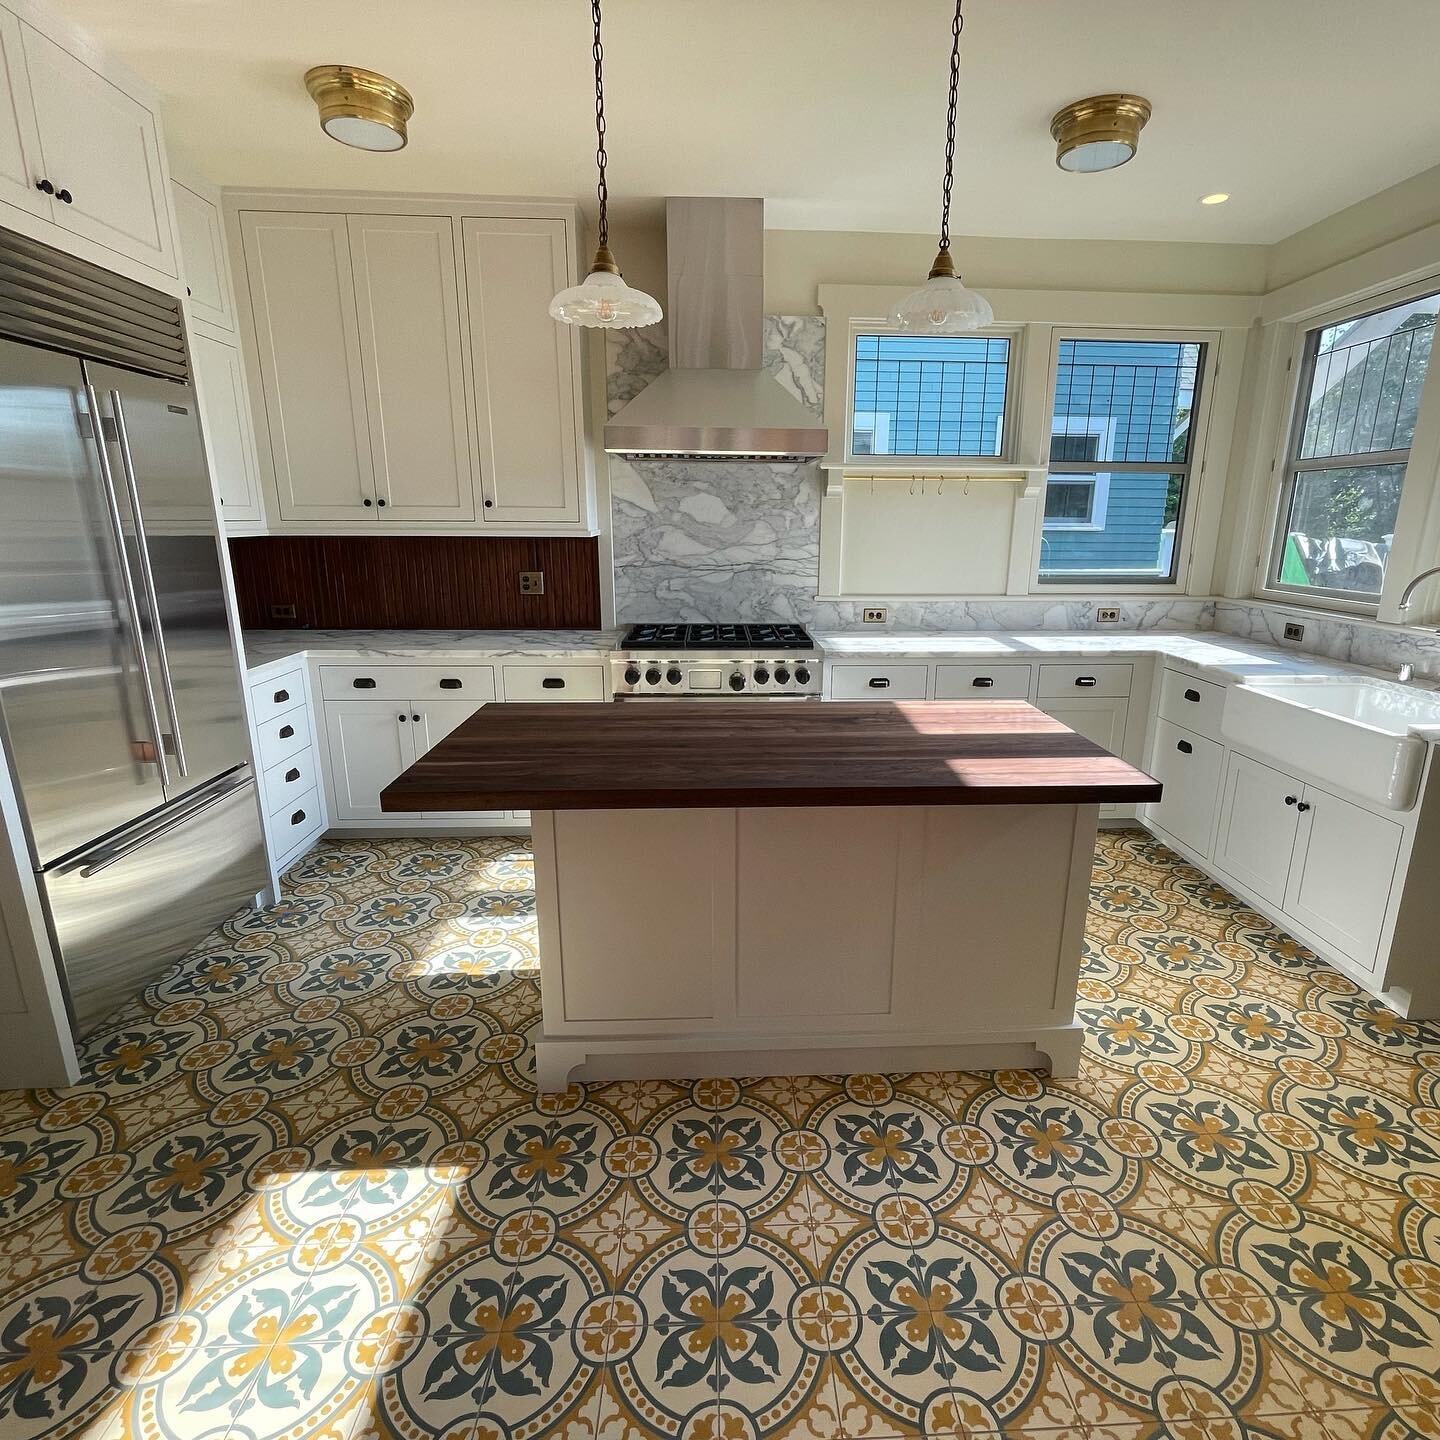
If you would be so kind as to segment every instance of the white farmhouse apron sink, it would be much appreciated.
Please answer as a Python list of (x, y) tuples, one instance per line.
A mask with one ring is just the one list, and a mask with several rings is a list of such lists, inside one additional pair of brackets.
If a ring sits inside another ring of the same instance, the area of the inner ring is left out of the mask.
[(1440, 696), (1404, 685), (1365, 677), (1296, 677), (1252, 682), (1229, 688), (1221, 728), (1229, 741), (1312, 774), (1366, 799), (1394, 810), (1408, 809), (1416, 798), (1431, 727), (1440, 735)]

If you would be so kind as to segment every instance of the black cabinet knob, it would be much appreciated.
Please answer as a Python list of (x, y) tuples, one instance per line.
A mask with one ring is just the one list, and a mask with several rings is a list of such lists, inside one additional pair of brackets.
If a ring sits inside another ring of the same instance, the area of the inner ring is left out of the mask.
[(66, 189), (62, 188), (56, 192), (56, 198), (67, 205), (72, 203), (73, 198), (70, 192)]
[(373, 503), (370, 498), (365, 497), (362, 502), (365, 507), (371, 507)]
[(1288, 806), (1295, 806), (1298, 802), (1298, 797), (1293, 795), (1288, 795), (1284, 797), (1284, 803)]
[(36, 181), (36, 189), (47, 195), (53, 195), (55, 192), (55, 186), (46, 178), (42, 178)]
[(494, 502), (490, 499), (485, 499), (483, 503), (484, 508), (493, 508)]
[(1302, 812), (1309, 811), (1312, 807), (1310, 802), (1299, 801), (1296, 806), (1297, 811)]
[(388, 503), (386, 499), (382, 497), (378, 499), (377, 503), (379, 507), (385, 507)]
[(412, 722), (418, 723), (422, 716), (418, 713), (412, 713), (411, 718)]
[(402, 724), (408, 720), (408, 716), (405, 714), (400, 714), (397, 718)]

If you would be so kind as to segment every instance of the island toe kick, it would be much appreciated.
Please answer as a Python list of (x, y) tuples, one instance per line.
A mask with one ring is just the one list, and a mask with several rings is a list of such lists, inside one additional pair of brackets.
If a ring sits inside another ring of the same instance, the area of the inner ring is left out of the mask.
[(536, 1045), (539, 1089), (561, 1091), (570, 1081), (1048, 1066), (1059, 1077), (1076, 1074), (1083, 1036), (1074, 1011), (1098, 812), (1097, 804), (536, 810), (532, 816), (544, 1020)]

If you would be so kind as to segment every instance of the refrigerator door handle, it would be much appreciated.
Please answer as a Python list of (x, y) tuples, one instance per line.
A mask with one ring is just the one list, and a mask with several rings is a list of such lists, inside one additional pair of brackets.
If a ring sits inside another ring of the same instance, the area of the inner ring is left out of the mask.
[(140, 636), (140, 610), (128, 558), (118, 497), (102, 431), (100, 406), (93, 386), (87, 381), (84, 388), (90, 413), (90, 438), (95, 446), (107, 513), (116, 547), (118, 568), (128, 612), (127, 620), (138, 666), (141, 689), (155, 753), (155, 760), (162, 784), (168, 791), (170, 780), (156, 700)]
[(189, 772), (186, 761), (180, 719), (160, 614), (159, 601), (150, 560), (148, 542), (120, 391), (112, 388), (108, 393), (113, 411), (116, 436), (139, 545), (140, 569), (152, 618), (156, 651), (167, 708), (170, 714), (176, 761), (181, 778), (188, 778)]
[(56, 868), (56, 874), (78, 873), (81, 878), (88, 878), (103, 871), (158, 838), (181, 826), (225, 799), (252, 781), (247, 766), (238, 778), (227, 777), (224, 784), (207, 789), (195, 801), (167, 817), (163, 824), (145, 826), (111, 845), (91, 850)]

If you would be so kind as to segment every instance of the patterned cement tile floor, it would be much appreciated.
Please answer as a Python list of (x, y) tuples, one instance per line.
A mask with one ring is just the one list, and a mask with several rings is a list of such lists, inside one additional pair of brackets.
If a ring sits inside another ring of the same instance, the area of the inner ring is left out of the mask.
[(1348, 1440), (1440, 1436), (1440, 1032), (1398, 1020), (1146, 835), (1105, 835), (1097, 852), (1081, 1007), (1090, 1033), (1078, 1082), (1021, 1072), (617, 1084), (536, 1099), (527, 1036), (539, 1014), (529, 856), (522, 841), (330, 843), (302, 864), (278, 907), (234, 920), (89, 1041), (76, 1088), (0, 1095), (0, 1435), (189, 1440), (422, 1440), (917, 1436)]

